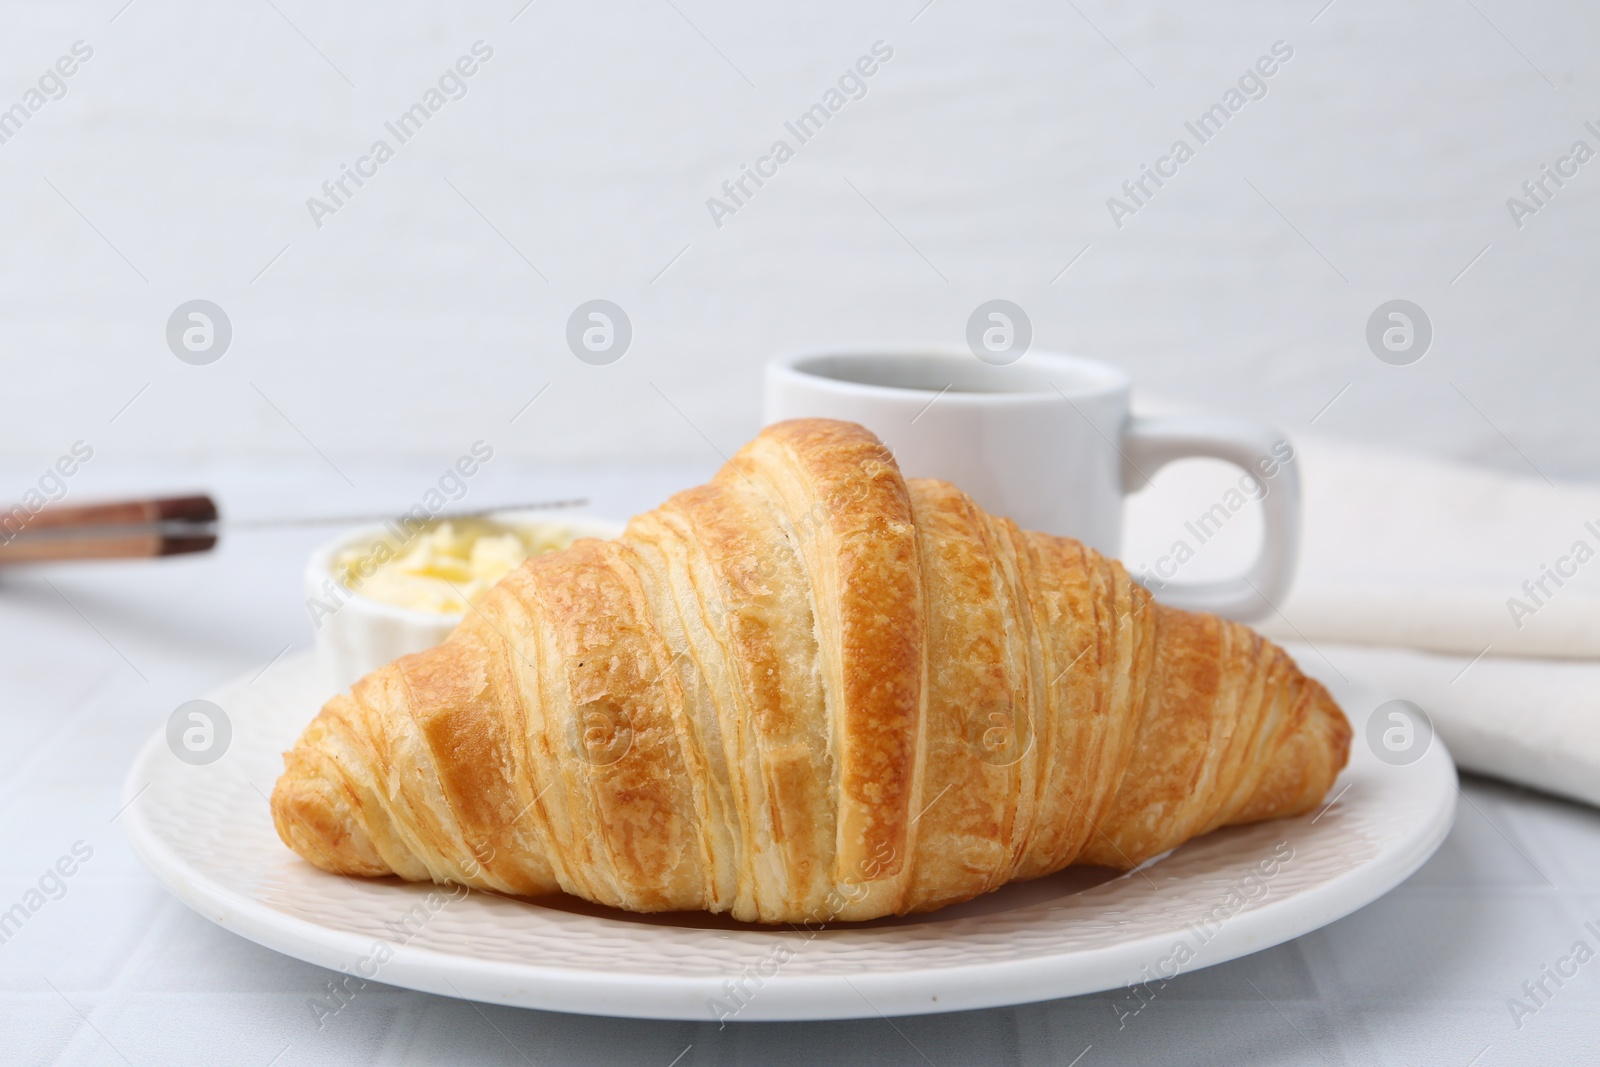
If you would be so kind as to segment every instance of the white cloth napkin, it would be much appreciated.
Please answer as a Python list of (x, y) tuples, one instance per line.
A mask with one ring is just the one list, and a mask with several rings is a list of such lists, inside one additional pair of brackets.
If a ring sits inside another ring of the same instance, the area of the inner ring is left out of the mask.
[[(1422, 706), (1461, 767), (1600, 805), (1600, 488), (1550, 484), (1531, 470), (1527, 478), (1311, 436), (1294, 441), (1305, 490), (1305, 527), (1299, 571), (1289, 597), (1257, 629), (1284, 642), (1308, 642), (1348, 675)], [(1159, 472), (1152, 488), (1131, 498), (1124, 560), (1135, 573), (1185, 535), (1184, 522), (1206, 512), (1239, 476), (1218, 464)], [(1260, 541), (1259, 518), (1242, 514), (1236, 525), (1198, 549), (1178, 580), (1216, 578), (1241, 569)]]

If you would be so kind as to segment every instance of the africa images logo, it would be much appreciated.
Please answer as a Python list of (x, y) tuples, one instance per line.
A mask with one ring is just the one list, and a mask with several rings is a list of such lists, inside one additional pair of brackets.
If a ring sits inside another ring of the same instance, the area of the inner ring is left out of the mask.
[(756, 159), (753, 166), (742, 163), (740, 175), (721, 183), (722, 197), (707, 197), (706, 205), (716, 228), (721, 229), (726, 219), (736, 214), (767, 181), (777, 176), (780, 167), (795, 158), (797, 146), (806, 144), (821, 132), (822, 128), (851, 101), (863, 99), (868, 93), (868, 82), (894, 55), (894, 48), (881, 39), (871, 45), (870, 55), (862, 55), (838, 77), (835, 87), (828, 88), (819, 102), (813, 104), (792, 121), (784, 122), (784, 129), (794, 138), (795, 144), (784, 138), (775, 139), (766, 153)]
[(376, 139), (369, 148), (368, 153), (356, 159), (354, 167), (342, 163), (339, 175), (324, 182), (322, 188), (323, 197), (308, 197), (305, 205), (317, 229), (322, 228), (324, 218), (338, 213), (369, 180), (377, 176), (380, 167), (394, 158), (397, 146), (406, 144), (418, 134), (426, 123), (450, 101), (464, 98), (469, 92), (468, 82), (494, 54), (493, 48), (482, 39), (471, 44), (470, 55), (461, 55), (454, 64), (438, 77), (436, 85), (428, 88), (420, 98), (395, 119), (384, 123), (384, 128), (394, 139), (394, 146), (385, 138)]
[(82, 39), (71, 44), (70, 53), (59, 57), (51, 68), (47, 68), (37, 79), (36, 86), (26, 90), (19, 101), (6, 108), (0, 109), (0, 145), (5, 144), (18, 134), (25, 125), (50, 102), (61, 100), (68, 94), (69, 88), (67, 81), (78, 72), (82, 64), (87, 63), (94, 55), (94, 49)]
[(1114, 196), (1107, 198), (1106, 205), (1116, 229), (1122, 229), (1125, 218), (1135, 215), (1153, 198), (1154, 193), (1179, 174), (1180, 168), (1194, 158), (1198, 149), (1217, 136), (1225, 124), (1249, 102), (1263, 99), (1269, 92), (1268, 82), (1294, 55), (1294, 48), (1283, 39), (1272, 43), (1269, 55), (1262, 55), (1224, 93), (1220, 101), (1210, 106), (1193, 121), (1184, 123), (1184, 128), (1196, 140), (1192, 146), (1186, 138), (1181, 137), (1174, 141), (1168, 153), (1157, 158), (1154, 165), (1141, 164), (1139, 176), (1123, 182), (1121, 189), (1125, 199)]

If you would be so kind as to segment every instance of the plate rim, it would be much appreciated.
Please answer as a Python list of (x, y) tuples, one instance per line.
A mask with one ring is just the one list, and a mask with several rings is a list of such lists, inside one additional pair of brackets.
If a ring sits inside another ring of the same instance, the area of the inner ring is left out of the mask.
[[(1013, 1006), (1128, 987), (1126, 982), (1108, 984), (1103, 973), (1124, 959), (1130, 973), (1169, 945), (1180, 927), (1140, 935), (1118, 943), (1068, 951), (1046, 951), (1019, 959), (831, 975), (776, 974), (763, 980), (761, 991), (726, 1022), (813, 1021), (915, 1015)], [(481, 1002), (593, 1016), (701, 1022), (719, 1021), (709, 1010), (710, 999), (724, 996), (724, 976), (672, 975), (483, 959), (409, 944), (391, 945), (392, 956), (369, 982)], [(1433, 763), (1446, 800), (1368, 860), (1282, 899), (1268, 899), (1231, 917), (1178, 973), (1188, 974), (1304, 936), (1367, 906), (1406, 880), (1434, 854), (1454, 825), (1459, 777), (1443, 741), (1435, 734), (1419, 764)], [(158, 729), (140, 746), (123, 783), (124, 833), (146, 869), (185, 905), (225, 929), (269, 949), (334, 971), (371, 950), (373, 939), (289, 913), (223, 885), (186, 861), (147, 820), (134, 800), (156, 780), (139, 773), (166, 747), (165, 729)], [(211, 689), (208, 699), (228, 692), (243, 676)], [(303, 651), (287, 659), (311, 661), (311, 653)], [(1349, 687), (1384, 695), (1369, 686)]]

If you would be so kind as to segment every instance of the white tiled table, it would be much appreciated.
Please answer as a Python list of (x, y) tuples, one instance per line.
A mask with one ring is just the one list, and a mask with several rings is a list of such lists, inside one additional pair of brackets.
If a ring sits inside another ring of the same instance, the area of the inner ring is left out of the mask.
[[(151, 564), (77, 566), (0, 575), (0, 910), (19, 900), (79, 841), (94, 853), (0, 949), (0, 1063), (311, 1064), (332, 1062), (646, 1065), (877, 1063), (1200, 1064), (1571, 1064), (1600, 1062), (1600, 959), (1589, 962), (1518, 1028), (1507, 1002), (1583, 939), (1600, 948), (1582, 924), (1600, 921), (1600, 811), (1469, 778), (1455, 829), (1429, 865), (1384, 899), (1320, 931), (1245, 959), (1180, 977), (1120, 1032), (1111, 994), (973, 1013), (809, 1024), (703, 1024), (612, 1020), (479, 1005), (382, 986), (371, 987), (320, 1030), (310, 1007), (330, 973), (229, 935), (176, 901), (141, 867), (114, 823), (124, 771), (137, 747), (179, 703), (310, 640), (298, 590), (301, 561), (322, 533), (301, 531), (230, 536), (216, 555)], [(196, 470), (121, 471), (100, 489), (207, 484), (218, 489), (228, 514), (264, 514), (394, 504), (414, 494), (417, 472), (351, 471), (360, 493), (330, 487), (326, 470)], [(491, 491), (503, 500), (588, 493), (598, 514), (627, 515), (707, 471), (612, 471), (557, 477), (508, 472)]]

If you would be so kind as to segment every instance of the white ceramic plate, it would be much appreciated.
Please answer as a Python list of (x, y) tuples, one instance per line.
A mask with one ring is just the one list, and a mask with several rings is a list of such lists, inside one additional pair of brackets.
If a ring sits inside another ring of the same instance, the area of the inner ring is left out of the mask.
[(566, 898), (538, 903), (390, 880), (352, 880), (315, 870), (281, 845), (270, 820), (267, 797), (282, 766), (280, 756), (325, 700), (311, 656), (287, 657), (253, 685), (241, 679), (209, 695), (231, 722), (232, 736), (224, 755), (206, 766), (189, 765), (172, 754), (165, 729), (143, 747), (126, 780), (124, 826), (143, 861), (187, 905), (233, 932), (294, 957), (393, 985), (489, 1002), (579, 1013), (702, 1021), (831, 1019), (986, 1008), (1118, 988), (1216, 964), (1310, 932), (1371, 902), (1415, 871), (1441, 843), (1453, 820), (1457, 792), (1454, 766), (1438, 739), (1412, 764), (1393, 767), (1374, 756), (1362, 727), (1382, 696), (1342, 685), (1334, 691), (1356, 726), (1351, 762), (1319, 814), (1212, 833), (1126, 874), (1075, 868), (928, 915), (808, 931), (753, 927), (706, 915), (637, 916)]

